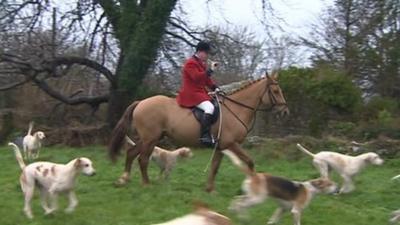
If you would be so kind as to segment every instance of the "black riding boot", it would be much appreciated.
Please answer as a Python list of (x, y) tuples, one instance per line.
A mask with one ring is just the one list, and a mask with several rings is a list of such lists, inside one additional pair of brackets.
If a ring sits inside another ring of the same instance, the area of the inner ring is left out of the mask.
[(212, 115), (208, 114), (203, 114), (203, 116), (201, 122), (201, 128), (200, 133), (201, 137), (200, 138), (200, 142), (204, 145), (208, 147), (214, 147), (215, 141), (211, 134), (210, 133)]

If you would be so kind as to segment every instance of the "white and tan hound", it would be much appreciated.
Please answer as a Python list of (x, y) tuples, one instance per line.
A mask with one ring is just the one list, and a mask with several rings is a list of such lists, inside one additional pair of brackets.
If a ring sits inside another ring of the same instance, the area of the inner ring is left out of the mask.
[(35, 159), (39, 157), (39, 152), (42, 145), (41, 142), (45, 137), (45, 135), (42, 131), (38, 131), (36, 132), (32, 135), (33, 124), (35, 123), (31, 122), (30, 121), (29, 128), (27, 134), (23, 139), (23, 148), (25, 159), (30, 160), (31, 160)]
[(152, 224), (155, 225), (232, 225), (231, 220), (227, 217), (223, 215), (211, 210), (208, 207), (204, 206), (197, 206), (196, 210), (192, 213), (172, 220), (164, 223), (156, 224)]
[(343, 178), (344, 182), (340, 190), (340, 193), (349, 193), (355, 189), (352, 179), (354, 176), (361, 172), (361, 170), (369, 164), (378, 165), (382, 165), (384, 162), (384, 160), (380, 158), (378, 154), (372, 152), (366, 153), (356, 156), (350, 156), (341, 154), (336, 152), (324, 151), (314, 154), (312, 153), (301, 145), (297, 143), (297, 148), (313, 158), (313, 163), (315, 167), (319, 170), (321, 177), (325, 178), (329, 178), (329, 170), (332, 169), (339, 173), (339, 175)]
[[(193, 154), (190, 148), (186, 147), (182, 147), (175, 150), (171, 151), (155, 146), (153, 152), (151, 156), (151, 160), (155, 162), (158, 166), (160, 169), (160, 179), (162, 176), (165, 180), (166, 179), (168, 178), (171, 172), (171, 171), (175, 166), (179, 158), (189, 158), (193, 156)], [(125, 137), (128, 144), (135, 146), (136, 145), (129, 137)]]
[(20, 182), (21, 188), (24, 194), (24, 198), (25, 202), (24, 207), (24, 212), (28, 218), (33, 218), (33, 215), (30, 204), (34, 194), (34, 189), (36, 185), (40, 190), (41, 204), (46, 214), (49, 214), (53, 212), (57, 209), (57, 195), (60, 193), (67, 193), (69, 198), (69, 205), (65, 212), (72, 212), (78, 204), (78, 201), (74, 191), (75, 181), (80, 172), (86, 175), (91, 176), (95, 174), (95, 170), (90, 159), (82, 157), (73, 160), (66, 164), (57, 164), (49, 162), (37, 162), (26, 165), (24, 162), (18, 146), (13, 143), (8, 144), (13, 147), (17, 161), (22, 171), (20, 178)]
[(279, 222), (282, 216), (285, 211), (289, 211), (293, 214), (294, 225), (301, 225), (301, 216), (302, 212), (310, 202), (315, 195), (321, 193), (331, 194), (337, 192), (337, 185), (328, 179), (322, 178), (302, 182), (292, 181), (281, 177), (273, 176), (267, 173), (257, 173), (244, 166), (240, 160), (235, 154), (228, 150), (224, 150), (223, 153), (229, 157), (235, 165), (239, 167), (246, 175), (246, 179), (242, 182), (242, 190), (245, 194), (235, 197), (230, 206), (230, 209), (243, 215), (244, 209), (263, 202), (268, 198), (272, 198), (278, 201), (279, 206), (269, 220), (267, 224), (275, 224)]

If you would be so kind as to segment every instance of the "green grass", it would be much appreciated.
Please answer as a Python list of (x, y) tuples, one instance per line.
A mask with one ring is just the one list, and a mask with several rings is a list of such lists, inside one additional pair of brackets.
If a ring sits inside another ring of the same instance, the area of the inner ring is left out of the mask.
[[(132, 180), (127, 187), (115, 188), (112, 184), (122, 172), (124, 160), (120, 159), (118, 164), (114, 165), (106, 158), (105, 148), (101, 147), (90, 147), (78, 149), (51, 147), (41, 151), (41, 160), (64, 163), (76, 157), (85, 156), (92, 159), (97, 170), (97, 175), (93, 177), (79, 176), (76, 191), (80, 203), (75, 212), (69, 215), (62, 212), (66, 205), (66, 197), (60, 197), (60, 210), (53, 215), (44, 216), (36, 193), (33, 203), (34, 219), (30, 220), (26, 219), (22, 211), (23, 203), (23, 197), (19, 186), (18, 179), (20, 172), (12, 151), (7, 147), (1, 147), (0, 169), (0, 225), (56, 225), (60, 224), (83, 225), (144, 225), (161, 222), (191, 212), (193, 201), (199, 200), (206, 203), (212, 208), (232, 218), (235, 224), (264, 225), (276, 206), (274, 201), (268, 201), (249, 210), (250, 215), (247, 221), (241, 221), (232, 213), (227, 210), (230, 201), (239, 191), (244, 175), (225, 158), (222, 164), (216, 183), (217, 192), (210, 194), (203, 192), (207, 175), (203, 171), (211, 155), (211, 150), (196, 150), (194, 157), (179, 164), (172, 173), (169, 182), (157, 181), (158, 169), (151, 164), (150, 173), (153, 183), (148, 187), (141, 187), (139, 177), (138, 166), (135, 164)], [(303, 214), (303, 223), (309, 225), (342, 225), (346, 224), (359, 225), (371, 224), (375, 225), (388, 224), (388, 219), (391, 211), (400, 208), (398, 197), (399, 182), (393, 182), (389, 179), (400, 172), (400, 159), (392, 159), (385, 162), (384, 167), (369, 167), (356, 178), (357, 190), (349, 194), (338, 196), (317, 196)], [(298, 180), (304, 180), (317, 177), (319, 175), (311, 165), (310, 159), (305, 157), (298, 160), (288, 158), (272, 159), (264, 152), (248, 150), (256, 162), (257, 170)], [(281, 223), (287, 225), (292, 224), (291, 216), (287, 213)]]

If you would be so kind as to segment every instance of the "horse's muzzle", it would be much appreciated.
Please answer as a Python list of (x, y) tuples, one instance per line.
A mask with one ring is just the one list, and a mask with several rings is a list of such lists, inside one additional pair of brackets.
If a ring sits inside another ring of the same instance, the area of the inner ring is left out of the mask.
[(283, 118), (287, 116), (289, 116), (290, 112), (288, 107), (286, 106), (288, 105), (279, 105), (281, 106), (277, 106), (275, 110), (274, 110), (276, 115), (281, 118)]
[(283, 110), (280, 111), (281, 117), (285, 117), (290, 115), (290, 112), (288, 107), (286, 105)]

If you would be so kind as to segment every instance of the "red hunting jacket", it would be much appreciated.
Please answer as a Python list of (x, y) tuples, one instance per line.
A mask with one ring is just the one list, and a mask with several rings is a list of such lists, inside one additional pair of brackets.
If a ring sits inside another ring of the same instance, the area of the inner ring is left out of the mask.
[(182, 72), (182, 83), (181, 88), (178, 94), (177, 99), (178, 104), (184, 107), (193, 107), (199, 104), (204, 101), (211, 100), (211, 97), (209, 96), (205, 87), (209, 87), (211, 89), (215, 89), (215, 84), (213, 80), (206, 74), (206, 68), (207, 70), (206, 64), (199, 60), (195, 55), (187, 60), (183, 67)]

